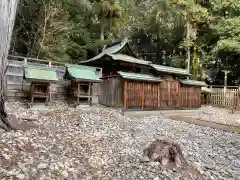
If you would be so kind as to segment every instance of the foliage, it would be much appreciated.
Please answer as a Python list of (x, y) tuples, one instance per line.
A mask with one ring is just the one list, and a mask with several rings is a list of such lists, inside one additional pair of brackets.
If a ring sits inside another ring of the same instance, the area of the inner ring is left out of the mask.
[(238, 27), (240, 23), (240, 0), (143, 0), (119, 0), (118, 2), (111, 0), (20, 0), (17, 19), (14, 31), (14, 36), (11, 47), (11, 53), (42, 58), (47, 58), (59, 61), (65, 61), (74, 63), (91, 58), (101, 51), (103, 46), (117, 39), (125, 37), (129, 38), (133, 50), (139, 57), (157, 63), (177, 67), (186, 68), (187, 50), (189, 48), (191, 55), (191, 71), (194, 75), (195, 80), (199, 77), (199, 72), (206, 72), (207, 76), (206, 79), (214, 79), (214, 84), (221, 83), (222, 70), (226, 68), (232, 70), (232, 72), (229, 83), (234, 84), (240, 75), (238, 67), (239, 52), (240, 46), (240, 31)]

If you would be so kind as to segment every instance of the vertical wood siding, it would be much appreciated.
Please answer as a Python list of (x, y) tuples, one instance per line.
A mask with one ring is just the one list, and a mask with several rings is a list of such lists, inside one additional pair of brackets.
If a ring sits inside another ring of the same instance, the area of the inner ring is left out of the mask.
[(99, 103), (103, 105), (114, 107), (122, 107), (123, 103), (123, 83), (121, 79), (117, 77), (107, 77), (109, 78), (104, 78), (102, 82), (100, 84), (99, 93)]
[(169, 81), (167, 80), (160, 83), (145, 82), (130, 80), (122, 80), (118, 77), (110, 77), (104, 79), (100, 86), (100, 103), (104, 105), (115, 107), (122, 107), (125, 109), (133, 109), (152, 110), (156, 109), (179, 108), (197, 108), (201, 106), (201, 88), (194, 86), (184, 86), (180, 85), (179, 81)]

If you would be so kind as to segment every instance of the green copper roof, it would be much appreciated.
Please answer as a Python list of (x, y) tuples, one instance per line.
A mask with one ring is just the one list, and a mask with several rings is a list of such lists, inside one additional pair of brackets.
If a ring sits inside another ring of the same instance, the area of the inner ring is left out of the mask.
[[(83, 64), (94, 64), (94, 61), (96, 61), (100, 59), (102, 59), (106, 57), (111, 60), (120, 61), (136, 64), (143, 65), (148, 65), (153, 62), (142, 60), (143, 59), (138, 59), (136, 56), (132, 51), (128, 43), (128, 39), (125, 38), (124, 40), (116, 42), (110, 45), (105, 46), (102, 51), (101, 53), (100, 53), (96, 56), (88, 60), (81, 62)], [(126, 45), (130, 50), (132, 53), (132, 55), (131, 56), (119, 53), (119, 51), (125, 47)]]
[(166, 73), (179, 75), (183, 75), (190, 76), (191, 74), (185, 69), (170, 67), (161, 65), (151, 64), (150, 66), (154, 68), (156, 70), (160, 72)]
[(99, 69), (99, 68), (87, 66), (79, 65), (74, 65), (66, 64), (65, 66), (67, 67), (67, 71), (72, 79), (74, 79), (86, 81), (92, 81), (97, 82), (102, 81), (99, 78), (99, 73), (98, 75), (97, 69)]
[(144, 74), (133, 73), (118, 71), (118, 73), (121, 77), (125, 79), (129, 79), (143, 81), (150, 81), (155, 82), (159, 82), (163, 81), (161, 79), (150, 75)]
[(106, 54), (109, 56), (114, 60), (117, 61), (123, 61), (131, 63), (146, 65), (148, 65), (152, 62), (148, 61), (147, 61), (135, 58), (127, 55), (121, 54)]
[(103, 48), (103, 52), (105, 53), (109, 53), (112, 54), (116, 53), (122, 49), (128, 42), (128, 39), (126, 38), (121, 41), (114, 43), (111, 45), (106, 46)]
[(57, 74), (55, 70), (50, 68), (45, 68), (34, 66), (29, 66), (25, 67), (24, 75), (25, 79), (33, 80), (46, 81), (58, 81)]
[(197, 86), (207, 86), (207, 84), (206, 83), (202, 81), (190, 80), (180, 80), (181, 83), (186, 85)]
[(83, 64), (89, 62), (97, 60), (105, 56), (108, 57), (110, 57), (112, 60), (117, 61), (122, 61), (130, 63), (138, 64), (143, 65), (147, 65), (147, 66), (152, 62), (148, 61), (147, 61), (139, 59), (123, 54), (109, 54), (101, 53), (91, 59), (87, 60), (82, 62)]

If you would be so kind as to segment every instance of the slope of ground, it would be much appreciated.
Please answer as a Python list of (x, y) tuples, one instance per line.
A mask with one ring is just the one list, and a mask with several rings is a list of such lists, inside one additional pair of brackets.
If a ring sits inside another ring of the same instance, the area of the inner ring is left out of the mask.
[(48, 111), (28, 110), (18, 103), (7, 103), (8, 112), (14, 113), (19, 118), (33, 117), (38, 119), (38, 127), (24, 131), (20, 130), (1, 134), (0, 141), (0, 179), (29, 179), (33, 180), (62, 179), (118, 179), (152, 179), (156, 180), (161, 179), (180, 179), (181, 172), (176, 169), (165, 169), (155, 163), (144, 163), (140, 162), (143, 148), (155, 137), (159, 135), (163, 135), (180, 144), (188, 162), (194, 165), (201, 173), (204, 179), (219, 179), (234, 180), (240, 177), (238, 173), (240, 166), (240, 135), (202, 127), (177, 121), (172, 121), (161, 116), (157, 116), (137, 118), (129, 118), (112, 109), (101, 107), (71, 108), (63, 104), (59, 103), (55, 105)]

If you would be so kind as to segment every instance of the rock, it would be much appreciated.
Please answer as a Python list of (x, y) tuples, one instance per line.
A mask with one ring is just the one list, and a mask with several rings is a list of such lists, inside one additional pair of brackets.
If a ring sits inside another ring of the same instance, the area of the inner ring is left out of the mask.
[(48, 164), (44, 163), (42, 163), (38, 165), (37, 168), (38, 169), (46, 169), (48, 166)]
[(25, 179), (25, 178), (24, 174), (18, 174), (17, 173), (16, 178), (21, 179)]
[[(156, 179), (169, 179), (174, 180), (180, 179), (180, 170), (177, 168), (170, 170), (161, 166), (159, 162), (155, 162), (141, 161), (143, 148), (154, 138), (160, 136), (165, 136), (180, 145), (187, 161), (202, 174), (203, 179), (211, 179), (211, 177), (217, 180), (229, 180), (238, 178), (239, 157), (240, 138), (239, 134), (226, 132), (215, 129), (199, 126), (178, 121), (173, 121), (162, 115), (150, 116), (141, 115), (141, 112), (136, 113), (136, 117), (122, 116), (118, 110), (100, 106), (94, 106), (83, 108), (72, 108), (60, 102), (53, 103), (52, 107), (48, 107), (50, 113), (42, 113), (36, 108), (25, 109), (19, 102), (7, 102), (6, 107), (8, 112), (13, 112), (20, 124), (23, 117), (37, 116), (39, 127), (23, 131), (11, 131), (0, 135), (0, 146), (2, 153), (10, 157), (7, 161), (3, 155), (0, 161), (0, 176), (3, 180), (12, 179), (18, 179), (15, 175), (24, 175), (24, 179), (41, 180), (60, 179), (59, 175), (62, 171), (62, 179), (69, 179), (74, 176), (75, 180), (84, 179), (111, 179), (115, 180), (126, 179)], [(204, 118), (217, 119), (222, 115), (217, 108), (213, 107), (204, 109), (209, 112)], [(237, 112), (234, 116), (240, 118)], [(201, 110), (192, 110), (198, 112)]]
[(12, 176), (16, 174), (16, 170), (14, 169), (12, 170), (7, 172), (8, 175)]
[(210, 176), (210, 179), (213, 180), (215, 179), (214, 176)]
[(159, 177), (155, 177), (154, 180), (160, 180), (160, 178)]
[(67, 178), (68, 176), (68, 172), (65, 170), (60, 173), (62, 174), (64, 178)]
[(6, 154), (2, 154), (3, 158), (6, 160), (10, 160), (11, 158), (12, 157)]

